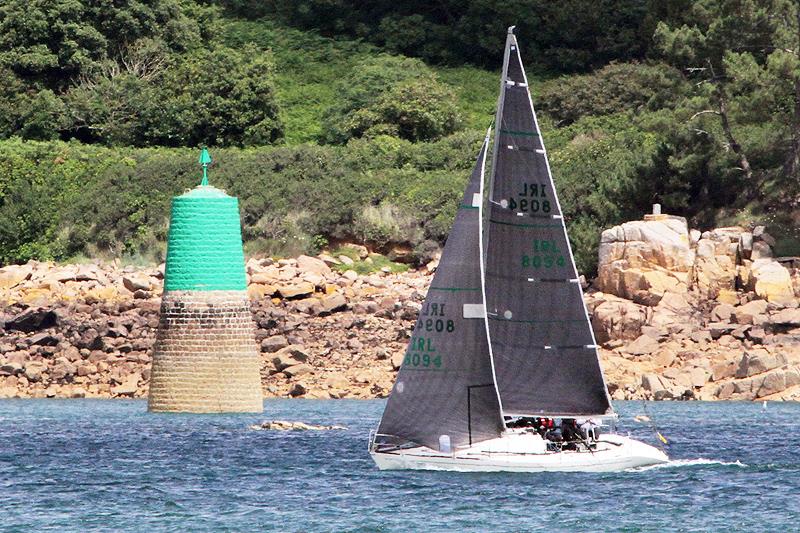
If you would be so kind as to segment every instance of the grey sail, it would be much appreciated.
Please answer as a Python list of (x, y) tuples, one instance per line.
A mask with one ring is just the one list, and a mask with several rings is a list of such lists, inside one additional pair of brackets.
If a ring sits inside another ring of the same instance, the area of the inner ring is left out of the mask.
[(531, 100), (515, 36), (510, 31), (507, 40), (497, 119), (487, 219), (486, 268), (486, 294), (487, 316), (498, 389), (505, 414), (599, 415), (609, 413), (611, 408), (565, 227)]
[(443, 441), (453, 447), (466, 445), (498, 437), (504, 428), (496, 388), (494, 383), (485, 323), (480, 265), (480, 246), (479, 242), (482, 180), (488, 142), (487, 135), (458, 210), (440, 261), (414, 329), (411, 340), (378, 429), (379, 435), (389, 435), (437, 449)]

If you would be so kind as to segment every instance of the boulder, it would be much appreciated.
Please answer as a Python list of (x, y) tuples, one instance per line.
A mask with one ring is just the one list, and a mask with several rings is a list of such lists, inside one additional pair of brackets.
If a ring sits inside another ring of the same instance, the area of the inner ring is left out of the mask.
[(277, 270), (271, 270), (269, 271), (257, 271), (250, 274), (250, 284), (256, 284), (271, 285), (276, 281), (277, 277)]
[(331, 275), (331, 268), (323, 261), (319, 259), (305, 255), (301, 255), (296, 259), (297, 263), (297, 268), (302, 271), (308, 273), (313, 273), (322, 276)]
[(648, 391), (652, 394), (654, 398), (663, 399), (668, 399), (673, 396), (670, 390), (673, 386), (667, 380), (656, 374), (649, 373), (642, 376), (641, 383), (642, 388), (646, 391)]
[(290, 378), (299, 376), (313, 372), (313, 368), (309, 365), (304, 363), (300, 363), (284, 368), (283, 372), (286, 377)]
[(663, 311), (682, 316), (687, 316), (691, 314), (693, 310), (692, 306), (689, 302), (686, 295), (677, 293), (670, 292), (664, 294), (664, 296), (659, 302), (655, 310), (656, 314)]
[(308, 360), (308, 356), (305, 352), (302, 346), (295, 345), (291, 345), (279, 350), (271, 360), (277, 371), (282, 371), (291, 366), (307, 362)]
[(708, 381), (711, 376), (711, 373), (704, 369), (699, 367), (693, 367), (689, 372), (691, 384), (694, 388), (700, 388), (704, 386)]
[(776, 261), (769, 259), (756, 259), (751, 266), (751, 274), (750, 285), (752, 290), (760, 297), (770, 302), (782, 304), (786, 304), (794, 299), (794, 292), (790, 272), (782, 265)]
[(46, 365), (40, 361), (30, 361), (25, 363), (24, 368), (24, 375), (27, 380), (31, 382), (37, 382), (42, 380), (43, 373), (46, 369)]
[(659, 349), (652, 358), (652, 363), (658, 367), (662, 367), (666, 368), (672, 365), (676, 358), (675, 353), (668, 349)]
[(751, 301), (743, 305), (734, 308), (733, 315), (733, 320), (739, 324), (750, 324), (759, 325), (765, 323), (768, 319), (766, 314), (768, 306), (768, 301), (759, 299)]
[(320, 301), (321, 312), (326, 314), (345, 309), (347, 305), (347, 301), (343, 294), (338, 293), (323, 296)]
[(747, 330), (747, 336), (752, 342), (756, 344), (763, 344), (766, 336), (766, 333), (764, 329), (759, 327), (752, 327)]
[(604, 231), (601, 236), (599, 256), (601, 267), (618, 260), (628, 261), (628, 266), (636, 268), (655, 268), (659, 267), (672, 271), (688, 272), (693, 263), (694, 255), (689, 246), (688, 230), (685, 218), (663, 215), (660, 219), (628, 222)]
[(380, 312), (380, 307), (377, 302), (370, 300), (366, 300), (353, 304), (352, 309), (354, 314), (374, 314)]
[(748, 377), (781, 367), (787, 363), (785, 356), (782, 354), (777, 354), (761, 351), (763, 352), (753, 353), (746, 352), (742, 357), (735, 375), (738, 379)]
[(393, 370), (398, 370), (402, 365), (405, 355), (403, 352), (397, 352), (391, 356), (391, 362)]
[(767, 396), (781, 392), (786, 389), (786, 373), (782, 370), (776, 370), (766, 374), (759, 388), (755, 393), (756, 398)]
[(47, 346), (55, 346), (64, 338), (59, 335), (54, 335), (47, 333), (39, 333), (32, 336), (28, 339), (32, 346), (36, 345)]
[(258, 300), (271, 297), (277, 292), (277, 288), (275, 286), (267, 284), (251, 283), (247, 289), (248, 297), (253, 300)]
[(280, 420), (275, 420), (273, 421), (266, 421), (260, 424), (250, 426), (250, 429), (257, 430), (268, 430), (289, 431), (300, 430), (304, 431), (313, 430), (340, 430), (347, 429), (346, 427), (337, 425), (327, 425), (329, 426), (308, 424), (301, 422), (284, 421)]
[(642, 327), (647, 323), (648, 317), (647, 308), (624, 299), (609, 295), (602, 295), (597, 305), (593, 306), (591, 317), (591, 323), (598, 342), (603, 343), (617, 339), (634, 340), (642, 334)]
[(718, 322), (707, 324), (707, 329), (713, 339), (718, 339), (723, 336), (731, 332), (735, 329), (735, 325), (728, 323)]
[(149, 278), (145, 278), (142, 276), (134, 276), (131, 275), (127, 276), (123, 276), (122, 282), (124, 287), (133, 293), (138, 290), (149, 291), (153, 288)]
[(731, 305), (722, 303), (716, 306), (715, 306), (711, 313), (711, 319), (716, 322), (729, 322), (734, 312), (734, 307)]
[(22, 363), (14, 361), (8, 361), (0, 365), (0, 376), (14, 376), (23, 372), (23, 367)]
[(288, 392), (291, 397), (296, 397), (304, 395), (309, 391), (306, 386), (300, 383), (295, 383)]
[(117, 396), (134, 396), (138, 390), (138, 383), (141, 379), (141, 375), (138, 371), (131, 374), (119, 385), (111, 387), (111, 393)]
[(666, 291), (683, 292), (687, 289), (688, 274), (694, 262), (694, 253), (690, 248), (688, 230), (685, 219), (664, 215), (656, 219), (628, 222), (604, 231), (601, 236), (598, 270), (596, 285), (601, 291), (650, 305), (654, 305)]
[(703, 247), (705, 240), (701, 240), (698, 246), (698, 252), (693, 271), (693, 286), (705, 297), (710, 299), (717, 298), (722, 291), (729, 291), (734, 289), (737, 275), (737, 269), (734, 261), (729, 255), (705, 255), (700, 252), (709, 247)]
[(342, 275), (343, 278), (350, 281), (354, 281), (358, 279), (359, 277), (358, 273), (356, 271), (352, 270), (346, 270)]
[(322, 261), (329, 266), (333, 266), (341, 264), (342, 262), (333, 257), (329, 255), (324, 253), (320, 253), (317, 258)]
[(800, 327), (800, 309), (794, 308), (787, 308), (779, 311), (769, 317), (768, 322), (774, 329), (788, 329)]
[(307, 282), (300, 282), (300, 283), (289, 285), (283, 285), (278, 287), (277, 291), (282, 298), (293, 298), (313, 294), (314, 290), (314, 285)]
[(23, 265), (11, 265), (0, 269), (0, 289), (12, 288), (31, 278), (33, 267), (31, 263)]
[(77, 371), (77, 366), (64, 357), (61, 357), (56, 359), (54, 367), (51, 369), (50, 374), (51, 378), (55, 380), (61, 380), (73, 376)]
[(768, 243), (763, 241), (754, 241), (751, 252), (750, 257), (753, 261), (761, 259), (769, 259), (773, 257), (772, 249)]
[(89, 363), (78, 364), (77, 371), (77, 375), (82, 377), (85, 376), (89, 376), (98, 373), (98, 367), (93, 364)]
[(624, 351), (632, 355), (646, 355), (655, 352), (659, 347), (659, 342), (655, 339), (647, 335), (642, 335), (622, 349)]
[(711, 380), (716, 382), (736, 376), (737, 364), (733, 361), (725, 361), (712, 365)]
[(689, 337), (692, 341), (698, 343), (704, 343), (711, 342), (713, 339), (711, 332), (707, 330), (696, 331), (691, 333)]
[(742, 258), (747, 259), (751, 259), (751, 253), (753, 249), (753, 234), (750, 232), (744, 232), (740, 234), (739, 241), (739, 250)]
[(321, 312), (320, 299), (312, 297), (310, 298), (306, 298), (294, 301), (291, 306), (291, 309), (296, 312), (301, 313), (312, 315), (316, 315)]
[(55, 312), (51, 310), (43, 308), (29, 308), (16, 315), (5, 323), (5, 329), (8, 331), (16, 330), (26, 332), (31, 332), (56, 326), (58, 322), (58, 318)]
[(335, 372), (327, 375), (324, 382), (328, 387), (336, 389), (346, 389), (350, 386), (350, 382), (348, 378), (343, 374), (339, 372)]
[[(739, 299), (739, 294), (735, 290), (721, 289), (718, 294), (716, 298), (718, 302), (725, 304), (734, 305), (738, 303)], [(738, 269), (737, 274), (738, 276)]]
[(275, 335), (264, 339), (261, 343), (261, 351), (264, 352), (271, 353), (276, 352), (281, 349), (286, 347), (289, 345), (288, 341), (285, 336), (281, 335)]

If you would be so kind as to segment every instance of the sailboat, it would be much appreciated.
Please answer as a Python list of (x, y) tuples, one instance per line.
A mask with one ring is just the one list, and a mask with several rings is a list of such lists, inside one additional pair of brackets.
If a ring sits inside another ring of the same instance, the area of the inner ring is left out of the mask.
[(607, 390), (567, 235), (513, 27), (508, 30), (497, 110), (488, 194), (484, 194), (484, 178), (492, 128), (487, 132), (395, 382), (377, 430), (371, 434), (369, 450), (379, 469), (414, 469), (472, 471), (616, 471), (669, 461), (664, 451), (624, 435), (603, 431), (605, 422), (616, 419)]

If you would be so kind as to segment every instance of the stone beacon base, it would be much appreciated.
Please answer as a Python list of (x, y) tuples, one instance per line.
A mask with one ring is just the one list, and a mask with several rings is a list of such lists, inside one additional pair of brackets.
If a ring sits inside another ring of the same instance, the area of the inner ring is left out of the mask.
[(263, 412), (260, 373), (260, 355), (255, 339), (255, 328), (247, 294), (242, 291), (172, 291), (165, 293), (162, 300), (159, 326), (154, 349), (148, 406), (150, 411), (209, 413), (232, 412)]

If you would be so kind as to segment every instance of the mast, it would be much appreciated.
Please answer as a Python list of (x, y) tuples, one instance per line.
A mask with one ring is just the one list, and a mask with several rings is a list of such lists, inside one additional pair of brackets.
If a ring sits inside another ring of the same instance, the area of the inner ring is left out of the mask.
[[(481, 161), (479, 197), (479, 247), (480, 253), (479, 262), (480, 270), (481, 292), (483, 307), (483, 318), (487, 341), (488, 352), (490, 363), (492, 378), (500, 412), (503, 413), (502, 400), (498, 387), (491, 341), (486, 302), (485, 252), (486, 252), (484, 238), (485, 232), (484, 205), (485, 205), (484, 188), (484, 181), (486, 157), (483, 149), (484, 156)], [(487, 147), (490, 139), (492, 128), (488, 127), (484, 142), (484, 147)]]
[(507, 36), (496, 125), (486, 224), (488, 229), (485, 245), (485, 274), (488, 333), (497, 385), (506, 414), (581, 415), (602, 415), (611, 412), (610, 403), (567, 234), (521, 60), (512, 26)]
[[(497, 131), (501, 127), (505, 98), (505, 84), (510, 56), (510, 47), (514, 36), (513, 32), (516, 26), (510, 26), (508, 29), (504, 53), (503, 65), (501, 73), (496, 112), (494, 123), (496, 129), (492, 153), (491, 172), (489, 182), (488, 198), (492, 199), (494, 191), (494, 171), (497, 161), (499, 148)], [(483, 237), (487, 221), (486, 216), (491, 210), (487, 210), (481, 217), (482, 255), (482, 262), (484, 261), (487, 253), (488, 238)]]

